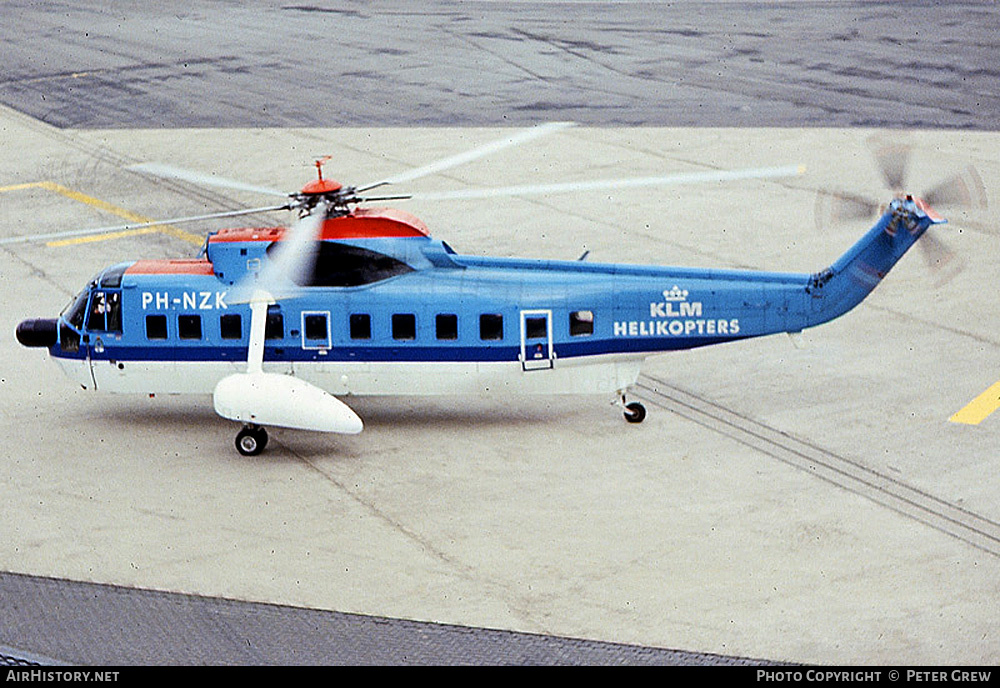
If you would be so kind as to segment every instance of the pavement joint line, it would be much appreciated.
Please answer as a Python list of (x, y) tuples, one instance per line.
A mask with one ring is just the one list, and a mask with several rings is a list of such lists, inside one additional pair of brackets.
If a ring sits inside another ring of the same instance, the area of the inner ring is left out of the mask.
[[(203, 237), (174, 227), (155, 225), (147, 227), (130, 229), (126, 227), (119, 230), (90, 234), (88, 230), (72, 230), (65, 232), (0, 239), (0, 244), (24, 243), (47, 240), (46, 245), (50, 247), (60, 247), (146, 234), (155, 232), (169, 235), (199, 246), (204, 243)], [(6, 192), (37, 188), (53, 192), (75, 201), (80, 202), (137, 224), (155, 223), (154, 219), (138, 214), (108, 202), (69, 188), (51, 181), (41, 181), (4, 186), (0, 187), (0, 192)]]
[[(717, 403), (645, 373), (634, 389), (634, 394), (648, 402), (775, 458), (788, 465), (803, 470), (817, 478), (838, 486), (990, 554), (1000, 558), (1000, 523), (909, 484), (861, 463), (791, 435)], [(1000, 390), (1000, 382), (993, 386)]]

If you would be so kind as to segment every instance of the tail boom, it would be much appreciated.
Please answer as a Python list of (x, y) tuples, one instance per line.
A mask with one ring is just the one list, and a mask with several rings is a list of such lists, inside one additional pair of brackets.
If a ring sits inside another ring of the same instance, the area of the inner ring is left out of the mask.
[(807, 328), (830, 321), (851, 310), (868, 296), (902, 257), (932, 225), (947, 222), (922, 200), (907, 197), (894, 200), (872, 229), (829, 267), (813, 275), (806, 289), (810, 303), (807, 311)]

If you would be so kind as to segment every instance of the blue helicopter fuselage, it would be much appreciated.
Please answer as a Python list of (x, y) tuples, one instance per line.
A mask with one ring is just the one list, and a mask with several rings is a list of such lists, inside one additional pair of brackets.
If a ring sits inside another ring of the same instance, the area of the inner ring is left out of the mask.
[[(264, 357), (265, 370), (303, 377), (331, 394), (584, 393), (621, 392), (636, 381), (643, 360), (652, 354), (806, 329), (840, 316), (863, 300), (929, 225), (941, 220), (917, 201), (897, 199), (869, 232), (828, 269), (815, 273), (780, 273), (464, 256), (429, 236), (420, 221), (398, 211), (360, 210), (326, 220), (312, 272), (288, 298), (277, 298), (268, 310)], [(60, 316), (50, 353), (83, 387), (118, 392), (210, 394), (220, 379), (247, 366), (251, 309), (232, 295), (270, 260), (268, 250), (282, 241), (284, 229), (230, 229), (209, 236), (201, 259), (122, 262), (101, 272)]]

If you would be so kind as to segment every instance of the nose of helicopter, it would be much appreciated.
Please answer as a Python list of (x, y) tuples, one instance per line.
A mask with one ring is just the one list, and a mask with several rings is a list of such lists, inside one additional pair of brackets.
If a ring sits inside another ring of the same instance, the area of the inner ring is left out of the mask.
[(16, 338), (24, 347), (51, 347), (57, 343), (57, 319), (28, 319), (20, 322), (16, 329)]

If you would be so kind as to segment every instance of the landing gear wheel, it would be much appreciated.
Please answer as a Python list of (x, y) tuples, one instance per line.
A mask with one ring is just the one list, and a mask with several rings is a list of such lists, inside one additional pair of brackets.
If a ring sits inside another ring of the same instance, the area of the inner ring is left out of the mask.
[(268, 436), (266, 431), (263, 427), (255, 426), (245, 426), (237, 435), (235, 441), (235, 446), (240, 454), (246, 456), (255, 456), (260, 454), (266, 446), (268, 441)]
[(631, 402), (625, 405), (624, 418), (631, 423), (640, 423), (646, 418), (646, 410), (643, 404), (636, 402)]

